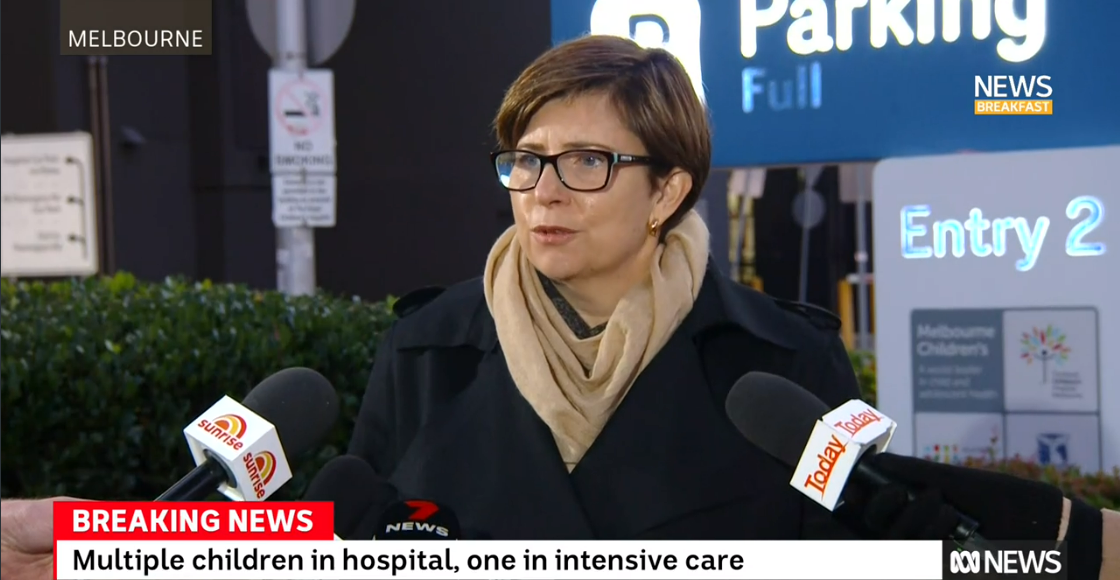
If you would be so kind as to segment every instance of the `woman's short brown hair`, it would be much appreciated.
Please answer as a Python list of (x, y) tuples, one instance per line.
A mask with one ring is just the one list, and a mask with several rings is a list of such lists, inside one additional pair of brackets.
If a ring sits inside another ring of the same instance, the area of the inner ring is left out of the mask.
[(684, 67), (673, 55), (662, 49), (646, 49), (629, 39), (614, 36), (590, 35), (561, 44), (544, 53), (525, 69), (507, 92), (495, 120), (495, 128), (501, 149), (512, 149), (524, 134), (532, 117), (547, 103), (559, 98), (569, 98), (602, 91), (609, 95), (628, 129), (638, 136), (649, 154), (667, 166), (653, 168), (653, 178), (659, 179), (668, 175), (672, 168), (679, 167), (692, 177), (693, 184), (677, 211), (663, 226), (663, 233), (674, 227), (695, 204), (710, 171), (711, 143), (707, 114)]

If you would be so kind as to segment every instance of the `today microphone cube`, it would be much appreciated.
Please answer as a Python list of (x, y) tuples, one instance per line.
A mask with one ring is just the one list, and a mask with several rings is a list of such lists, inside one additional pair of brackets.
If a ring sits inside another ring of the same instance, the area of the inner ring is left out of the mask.
[(291, 479), (292, 474), (274, 425), (226, 395), (184, 429), (184, 435), (197, 466), (211, 457), (220, 461), (235, 481), (237, 486), (222, 484), (217, 491), (234, 501), (263, 501)]
[(874, 408), (859, 400), (852, 400), (826, 414), (816, 423), (791, 480), (791, 485), (831, 511), (840, 503), (842, 491), (859, 458), (868, 451), (882, 452), (887, 448), (897, 426), (895, 422)]

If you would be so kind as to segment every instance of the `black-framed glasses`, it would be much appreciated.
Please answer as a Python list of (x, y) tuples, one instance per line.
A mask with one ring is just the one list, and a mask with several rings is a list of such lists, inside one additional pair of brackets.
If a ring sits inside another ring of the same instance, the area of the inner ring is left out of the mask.
[(593, 192), (607, 188), (615, 167), (621, 165), (660, 165), (659, 161), (651, 157), (624, 154), (592, 149), (568, 150), (554, 155), (545, 155), (523, 150), (506, 150), (492, 153), (491, 158), (500, 183), (509, 191), (522, 192), (535, 188), (546, 166), (552, 164), (560, 181), (569, 189), (581, 192)]

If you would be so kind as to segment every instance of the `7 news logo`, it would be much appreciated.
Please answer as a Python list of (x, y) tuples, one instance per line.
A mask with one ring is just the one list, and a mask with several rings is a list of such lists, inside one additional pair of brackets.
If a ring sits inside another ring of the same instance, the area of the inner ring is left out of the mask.
[(997, 577), (1063, 579), (1067, 577), (1064, 552), (1052, 543), (1029, 542), (1016, 545), (1002, 543), (994, 549), (986, 550), (965, 550), (952, 547), (948, 550), (948, 577)]

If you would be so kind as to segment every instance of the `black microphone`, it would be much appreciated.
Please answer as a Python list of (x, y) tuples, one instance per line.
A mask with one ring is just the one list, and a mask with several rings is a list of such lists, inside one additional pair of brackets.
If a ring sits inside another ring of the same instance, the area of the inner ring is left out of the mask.
[(216, 490), (235, 501), (263, 501), (292, 478), (288, 458), (297, 457), (321, 446), (337, 420), (339, 413), (338, 395), (332, 385), (319, 373), (307, 368), (289, 368), (273, 374), (254, 388), (241, 403), (225, 396), (183, 430), (197, 467), (158, 497), (155, 501), (200, 501)]
[(380, 517), (373, 540), (449, 540), (460, 539), (462, 535), (458, 518), (451, 509), (426, 500), (407, 500), (391, 504)]
[[(783, 377), (761, 372), (751, 372), (738, 380), (730, 391), (725, 403), (726, 412), (732, 423), (748, 441), (788, 466), (797, 468), (803, 454), (816, 455), (818, 451), (806, 447), (819, 420), (831, 411), (828, 405), (807, 390)], [(900, 485), (873, 466), (867, 459), (878, 451), (872, 449), (857, 459), (846, 480), (827, 482), (827, 485), (841, 484), (843, 497), (851, 497), (874, 492), (890, 485)], [(978, 522), (956, 510), (959, 521), (949, 538), (965, 549), (974, 550), (990, 549), (991, 544), (977, 533)], [(909, 488), (907, 494), (911, 500), (916, 496)]]
[(334, 528), (336, 536), (342, 539), (370, 539), (373, 534), (372, 524), (363, 524), (364, 517), (371, 513), (380, 513), (390, 504), (398, 500), (399, 496), (394, 486), (379, 476), (367, 462), (356, 456), (345, 455), (334, 458), (327, 462), (311, 481), (303, 498), (306, 501), (324, 501), (334, 503)]

